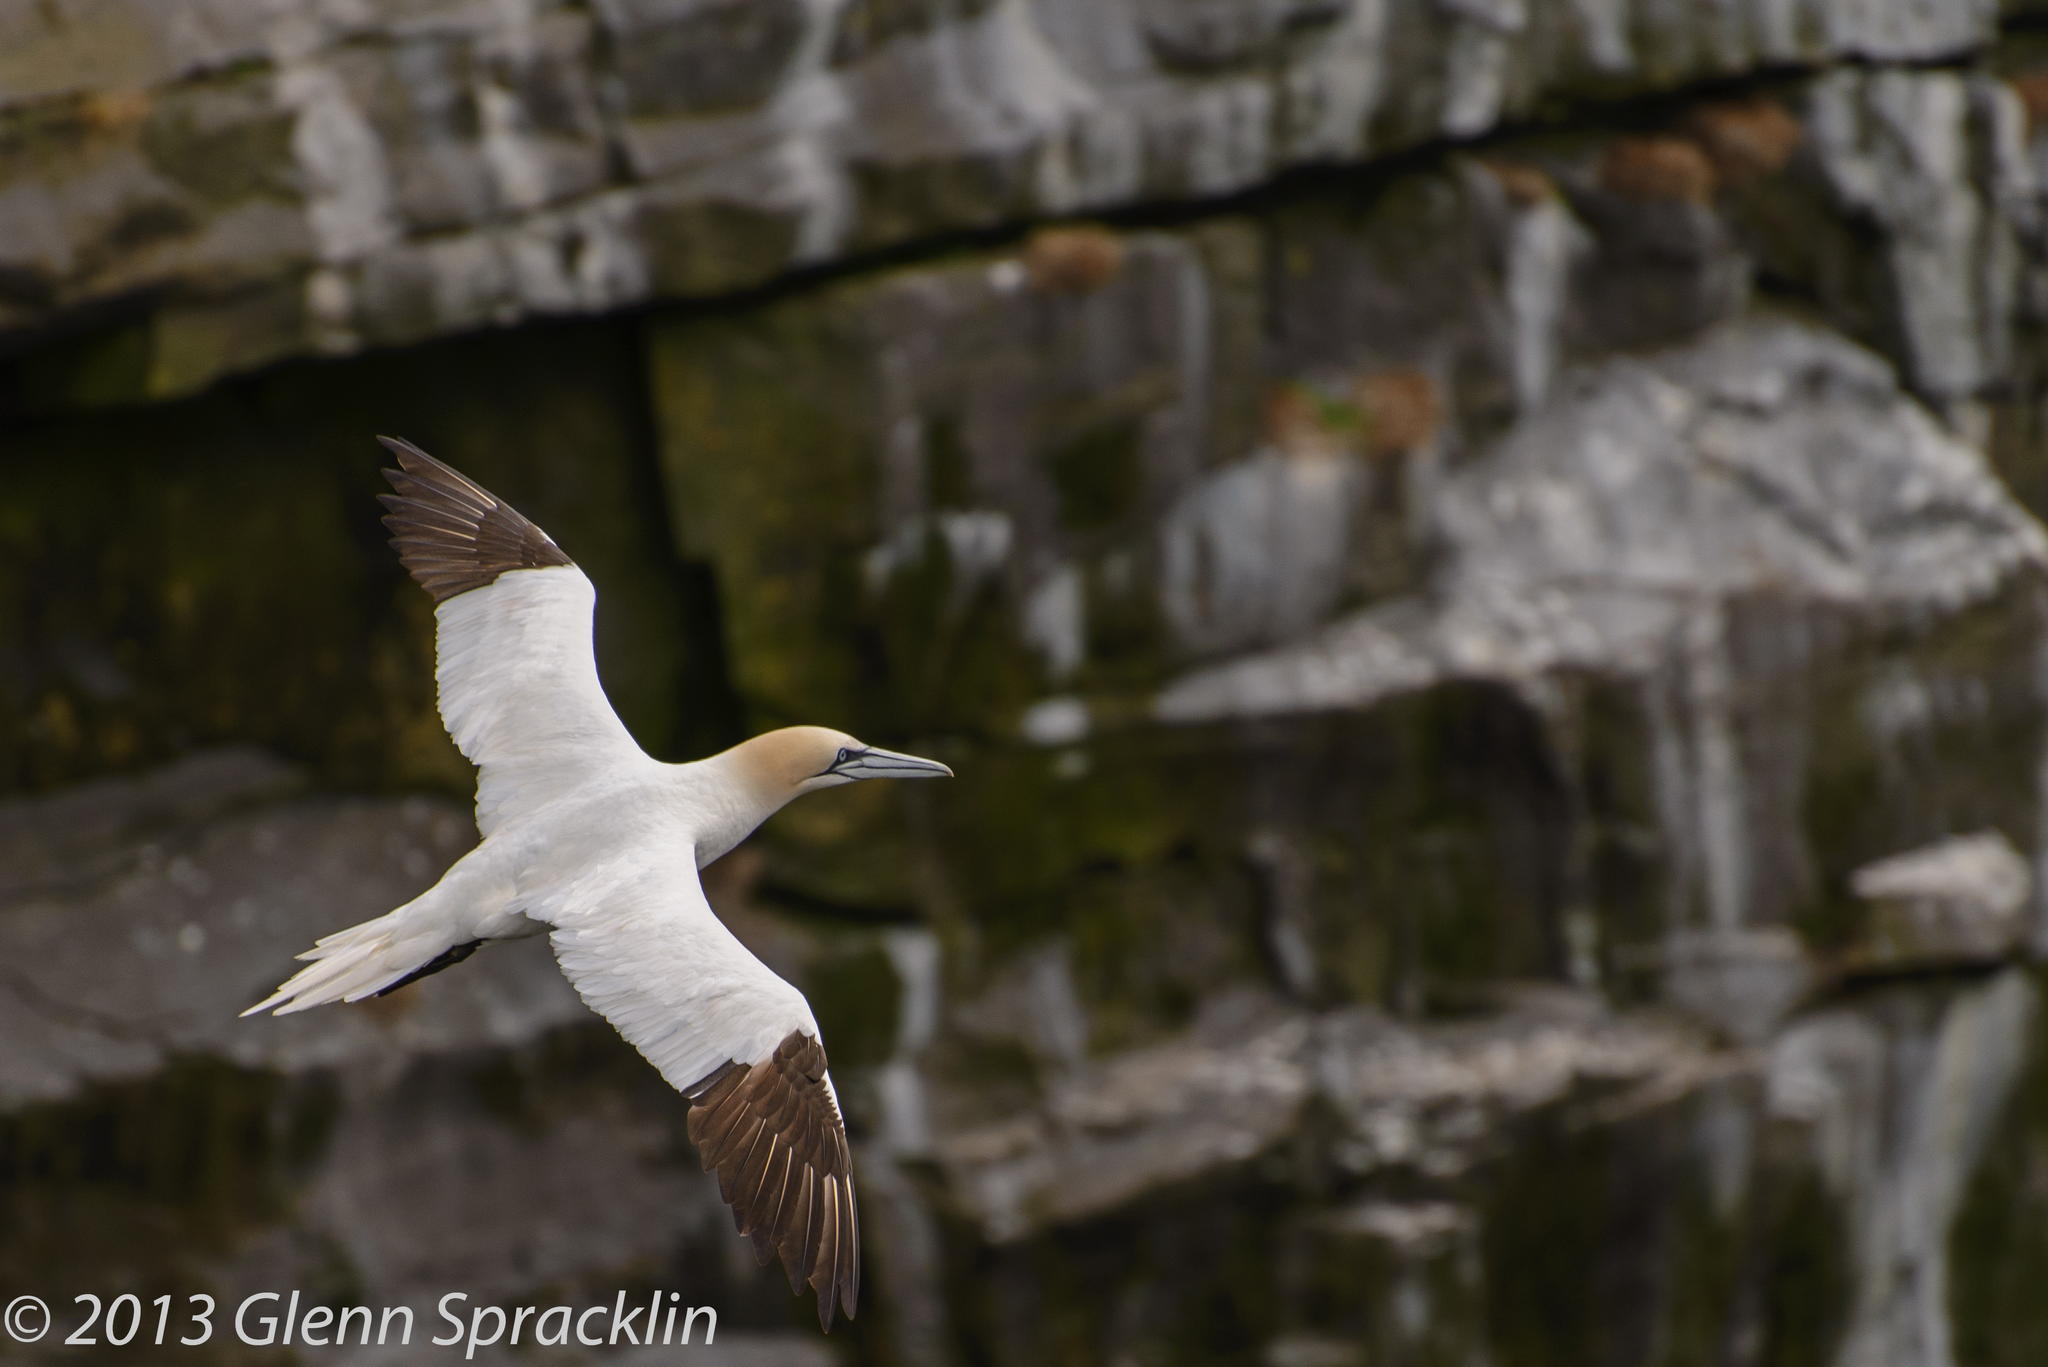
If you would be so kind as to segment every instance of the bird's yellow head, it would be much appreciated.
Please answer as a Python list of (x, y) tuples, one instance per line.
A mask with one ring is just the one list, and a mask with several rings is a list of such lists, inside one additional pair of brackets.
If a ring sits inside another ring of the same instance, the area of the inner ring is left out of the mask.
[(952, 777), (952, 771), (943, 763), (869, 746), (843, 732), (816, 726), (795, 726), (768, 732), (745, 741), (730, 754), (762, 796), (778, 805), (804, 793), (865, 779)]

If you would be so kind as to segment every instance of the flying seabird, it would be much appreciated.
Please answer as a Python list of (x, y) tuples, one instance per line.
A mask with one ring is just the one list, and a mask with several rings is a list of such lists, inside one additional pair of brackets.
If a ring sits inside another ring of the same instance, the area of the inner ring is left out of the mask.
[(482, 840), (423, 894), (389, 913), (325, 937), (298, 958), (312, 961), (244, 1015), (377, 997), (464, 960), (485, 942), (546, 932), (568, 981), (688, 1100), (687, 1131), (762, 1263), (779, 1256), (794, 1291), (813, 1287), (821, 1326), (830, 1329), (836, 1304), (851, 1319), (858, 1297), (858, 1226), (848, 1146), (817, 1023), (803, 996), (750, 953), (710, 910), (697, 874), (795, 796), (861, 779), (951, 776), (945, 764), (868, 746), (841, 732), (807, 725), (766, 732), (711, 758), (675, 765), (650, 759), (629, 736), (600, 689), (592, 648), (594, 585), (542, 530), (468, 478), (402, 440), (379, 438), (397, 459), (385, 520), (403, 565), (436, 602), (438, 707), (449, 734), (478, 771), (476, 817)]

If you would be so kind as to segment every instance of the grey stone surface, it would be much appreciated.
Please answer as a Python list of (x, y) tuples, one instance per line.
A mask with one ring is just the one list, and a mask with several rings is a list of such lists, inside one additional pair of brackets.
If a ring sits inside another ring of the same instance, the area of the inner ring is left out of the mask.
[(475, 838), (466, 810), (430, 799), (354, 800), (305, 794), (303, 777), (259, 754), (209, 753), (133, 780), (108, 780), (41, 801), (16, 801), (0, 814), (0, 847), (9, 851), (7, 885), (0, 890), (0, 994), (10, 1046), (0, 1058), (0, 1095), (10, 1104), (63, 1099), (88, 1085), (146, 1077), (176, 1056), (199, 1053), (290, 1075), (357, 1062), (396, 1067), (407, 1057), (522, 1044), (586, 1015), (539, 940), (506, 948), (497, 970), (435, 993), (393, 998), (360, 1011), (242, 1020), (237, 1015), (289, 971), (292, 956), (330, 930), (377, 915), (423, 889)]
[(1244, 1030), (1227, 1043), (1194, 1040), (1126, 1053), (1050, 1088), (1041, 1111), (948, 1135), (939, 1151), (955, 1189), (992, 1241), (1014, 1240), (1052, 1225), (1103, 1215), (1158, 1189), (1243, 1162), (1296, 1130), (1300, 1109), (1314, 1090), (1307, 1052), (1309, 1025), (1300, 1019), (1282, 1019)]

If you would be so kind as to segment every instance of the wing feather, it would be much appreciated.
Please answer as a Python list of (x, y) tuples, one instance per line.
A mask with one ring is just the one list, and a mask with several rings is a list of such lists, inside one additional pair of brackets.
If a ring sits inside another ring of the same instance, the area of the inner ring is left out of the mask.
[(444, 723), (461, 752), (478, 768), (477, 820), (486, 837), (521, 809), (545, 803), (589, 779), (646, 759), (616, 716), (599, 683), (591, 645), (595, 591), (588, 579), (538, 526), (467, 478), (408, 443), (383, 437), (400, 467), (385, 472), (395, 491), (383, 497), (392, 541), (408, 571), (436, 600), (439, 707)]
[(832, 1318), (837, 1289), (837, 1261), (839, 1253), (839, 1194), (838, 1177), (829, 1174), (824, 1180), (824, 1216), (816, 1250), (814, 1267), (808, 1279), (816, 1294), (821, 1324), (828, 1326)]
[(681, 842), (654, 854), (641, 847), (609, 868), (581, 871), (557, 893), (530, 893), (520, 904), (527, 915), (549, 923), (559, 963), (584, 1000), (613, 1024), (691, 1102), (685, 1125), (706, 1169), (715, 1172), (740, 1234), (750, 1240), (759, 1259), (779, 1258), (795, 1292), (808, 1284), (816, 1294), (821, 1325), (828, 1329), (837, 1313), (852, 1317), (857, 1286), (857, 1220), (850, 1153), (816, 1022), (801, 995), (751, 955), (713, 915), (701, 892), (691, 847)]
[(797, 1179), (797, 1203), (789, 1212), (776, 1238), (777, 1252), (789, 1281), (791, 1293), (800, 1293), (804, 1283), (806, 1250), (812, 1247), (810, 1233), (813, 1226), (817, 1185), (815, 1169), (805, 1160)]

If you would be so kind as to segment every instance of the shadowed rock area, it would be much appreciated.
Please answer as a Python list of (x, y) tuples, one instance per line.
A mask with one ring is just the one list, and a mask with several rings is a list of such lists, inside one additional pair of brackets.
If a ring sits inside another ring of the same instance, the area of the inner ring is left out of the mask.
[[(598, 0), (592, 3), (53, 2), (0, 15), (0, 739), (0, 1291), (243, 1295), (293, 1287), (331, 1306), (482, 1302), (591, 1305), (673, 1289), (720, 1314), (709, 1362), (772, 1366), (1096, 1363), (2018, 1366), (2048, 1353), (2048, 1016), (2040, 1005), (2048, 840), (2048, 10), (1987, 0), (1502, 3), (1342, 0)], [(952, 764), (951, 785), (859, 785), (798, 803), (706, 874), (713, 906), (814, 1002), (860, 1170), (868, 1295), (830, 1339), (745, 1250), (683, 1137), (681, 1102), (524, 941), (362, 1007), (239, 1021), (315, 937), (405, 901), (469, 846), (468, 775), (433, 713), (431, 609), (381, 542), (375, 432), (405, 435), (517, 504), (592, 575), (605, 685), (651, 754), (687, 759), (774, 724), (818, 721)], [(676, 1349), (487, 1348), (478, 1361), (630, 1364)], [(275, 1357), (217, 1339), (193, 1363)]]

